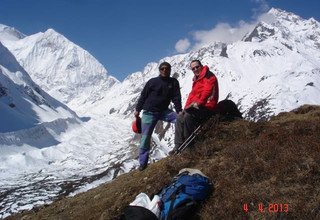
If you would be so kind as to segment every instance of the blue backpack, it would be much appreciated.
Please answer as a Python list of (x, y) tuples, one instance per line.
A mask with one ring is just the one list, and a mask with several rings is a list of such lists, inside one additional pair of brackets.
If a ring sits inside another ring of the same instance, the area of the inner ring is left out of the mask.
[(195, 212), (197, 208), (198, 203), (205, 200), (210, 193), (211, 189), (211, 186), (208, 178), (198, 173), (191, 174), (187, 171), (181, 173), (173, 179), (173, 180), (169, 185), (162, 189), (159, 195), (162, 203), (162, 207), (160, 216), (160, 220), (177, 220), (182, 219), (184, 220), (191, 219)]

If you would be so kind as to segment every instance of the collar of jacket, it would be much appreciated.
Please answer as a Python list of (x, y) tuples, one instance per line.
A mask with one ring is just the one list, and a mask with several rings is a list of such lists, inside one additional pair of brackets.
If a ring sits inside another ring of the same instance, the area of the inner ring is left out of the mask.
[(158, 77), (163, 80), (167, 80), (171, 77), (169, 76), (167, 77), (161, 76), (161, 73)]
[(194, 76), (193, 79), (194, 82), (199, 80), (205, 77), (206, 74), (209, 69), (207, 65), (203, 66), (201, 71), (198, 77)]

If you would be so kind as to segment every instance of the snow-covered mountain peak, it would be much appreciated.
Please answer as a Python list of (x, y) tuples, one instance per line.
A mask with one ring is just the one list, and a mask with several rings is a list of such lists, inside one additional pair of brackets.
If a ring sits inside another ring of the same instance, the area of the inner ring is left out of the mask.
[(47, 29), (45, 32), (47, 35), (55, 35), (64, 36), (60, 34), (52, 28)]
[(51, 97), (46, 93), (37, 85), (34, 83), (28, 74), (20, 65), (10, 51), (0, 43), (0, 122), (1, 120), (0, 128), (0, 132), (9, 132), (33, 127), (43, 122), (50, 122), (57, 119), (66, 118), (77, 118), (76, 114), (63, 104)]
[(46, 41), (52, 44), (52, 45), (55, 44), (55, 46), (65, 46), (67, 44), (73, 47), (74, 47), (78, 46), (76, 45), (61, 34), (54, 30), (54, 29), (51, 28), (42, 33), (42, 36), (38, 39), (41, 41)]
[(88, 52), (70, 41), (64, 36), (52, 29), (49, 29), (43, 33), (39, 33), (29, 36), (14, 43), (9, 41), (3, 42), (15, 56), (19, 62), (27, 71), (35, 82), (42, 88), (55, 98), (67, 104), (74, 109), (83, 108), (85, 104), (89, 104), (103, 98), (103, 92), (107, 90), (116, 83), (118, 83), (117, 79), (109, 75), (104, 66), (100, 63)]
[(320, 23), (312, 17), (307, 21), (310, 23), (310, 24), (314, 26), (314, 28), (319, 28)]
[(274, 27), (262, 21), (261, 21), (255, 26), (254, 30), (251, 33), (244, 37), (243, 41), (258, 42), (260, 42), (267, 39), (269, 37), (275, 35), (275, 31)]
[(291, 12), (289, 12), (279, 9), (275, 8), (271, 8), (268, 12), (267, 14), (269, 15), (273, 15), (277, 20), (278, 21), (282, 22), (282, 23), (294, 25), (299, 25), (303, 24), (304, 20), (304, 19), (297, 15)]
[(12, 41), (21, 39), (25, 37), (25, 35), (17, 30), (15, 28), (11, 27), (1, 24), (0, 25), (0, 41), (9, 40), (11, 40)]
[(269, 44), (273, 44), (280, 41), (284, 45), (286, 45), (288, 49), (293, 50), (299, 51), (310, 50), (316, 50), (320, 49), (320, 27), (319, 22), (312, 18), (307, 20), (302, 18), (295, 14), (278, 9), (273, 8), (264, 16), (266, 19), (262, 18), (260, 22), (256, 25), (252, 32), (248, 33), (243, 39), (243, 41), (257, 42), (261, 42), (267, 40)]
[(267, 15), (272, 16), (276, 19), (269, 22), (264, 20), (266, 22), (270, 24), (275, 26), (289, 29), (292, 31), (304, 31), (310, 28), (312, 29), (319, 28), (319, 22), (317, 21), (313, 18), (305, 19), (293, 13), (284, 11), (284, 10), (272, 8), (272, 10), (271, 8), (267, 14)]

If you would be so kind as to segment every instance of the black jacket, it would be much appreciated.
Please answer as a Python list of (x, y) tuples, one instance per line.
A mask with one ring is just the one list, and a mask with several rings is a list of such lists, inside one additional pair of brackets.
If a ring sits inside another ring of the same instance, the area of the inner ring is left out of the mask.
[(154, 112), (161, 112), (167, 110), (171, 100), (174, 104), (176, 112), (180, 112), (182, 110), (181, 101), (180, 85), (177, 79), (170, 77), (165, 77), (159, 76), (149, 80), (146, 84), (141, 94), (136, 107), (136, 111), (140, 112), (142, 109), (147, 111)]

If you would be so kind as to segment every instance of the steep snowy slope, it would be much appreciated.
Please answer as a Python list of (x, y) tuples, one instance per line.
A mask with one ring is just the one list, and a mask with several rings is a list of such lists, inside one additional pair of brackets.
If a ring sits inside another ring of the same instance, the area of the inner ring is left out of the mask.
[(12, 32), (0, 32), (0, 38), (5, 46), (9, 48), (23, 68), (28, 72), (33, 80), (43, 89), (55, 98), (63, 102), (73, 109), (81, 108), (103, 98), (103, 93), (107, 90), (114, 84), (118, 82), (118, 80), (107, 74), (107, 70), (92, 56), (88, 52), (71, 42), (66, 38), (52, 29), (49, 29), (45, 32), (27, 36), (21, 39), (19, 38), (10, 37)]
[[(135, 157), (130, 146), (131, 135), (130, 128), (126, 125), (131, 122), (117, 118), (91, 114), (83, 124), (75, 113), (63, 104), (52, 98), (33, 82), (27, 73), (18, 63), (12, 54), (0, 42), (0, 162), (0, 218), (6, 217), (12, 213), (46, 203), (50, 203), (55, 198), (60, 195), (66, 195), (84, 185), (91, 183), (87, 188), (93, 187), (98, 184), (112, 179), (120, 173), (127, 172), (135, 166), (136, 161), (131, 159)], [(118, 133), (117, 128), (123, 132)]]
[(0, 128), (0, 132), (8, 132), (32, 127), (40, 123), (45, 122), (52, 121), (59, 118), (77, 117), (76, 114), (63, 104), (54, 99), (47, 94), (38, 86), (33, 82), (27, 73), (19, 64), (11, 53), (0, 43), (0, 119), (1, 123)]
[(0, 41), (10, 40), (13, 41), (21, 39), (25, 37), (26, 36), (17, 30), (15, 28), (6, 26), (7, 25), (0, 24)]

